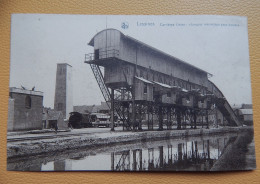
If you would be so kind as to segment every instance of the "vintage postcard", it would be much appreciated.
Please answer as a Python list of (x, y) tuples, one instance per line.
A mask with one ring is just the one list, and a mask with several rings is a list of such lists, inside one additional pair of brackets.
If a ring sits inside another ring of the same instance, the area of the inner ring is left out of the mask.
[(256, 168), (251, 91), (247, 17), (202, 15), (193, 16), (93, 15), (24, 14), (13, 14), (11, 22), (11, 50), (7, 145), (7, 170), (22, 171), (217, 171), (252, 170)]

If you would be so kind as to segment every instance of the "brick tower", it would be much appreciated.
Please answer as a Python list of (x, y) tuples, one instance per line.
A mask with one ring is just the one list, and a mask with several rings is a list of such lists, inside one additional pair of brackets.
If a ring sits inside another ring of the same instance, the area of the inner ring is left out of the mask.
[(61, 111), (62, 111), (64, 118), (68, 119), (69, 117), (69, 113), (73, 111), (72, 84), (72, 66), (66, 63), (59, 63), (57, 64), (56, 79), (55, 97), (54, 106), (54, 110)]

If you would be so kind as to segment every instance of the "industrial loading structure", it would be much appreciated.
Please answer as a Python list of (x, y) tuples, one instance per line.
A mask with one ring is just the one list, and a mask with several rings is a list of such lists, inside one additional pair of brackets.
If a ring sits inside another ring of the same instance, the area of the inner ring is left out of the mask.
[[(142, 130), (144, 126), (150, 131), (157, 125), (159, 130), (167, 129), (171, 129), (176, 125), (177, 129), (185, 128), (188, 125), (195, 129), (199, 125), (209, 128), (209, 114), (214, 110), (220, 112), (223, 118), (222, 125), (225, 121), (225, 126), (241, 126), (242, 124), (220, 90), (208, 78), (211, 74), (203, 70), (148, 45), (122, 33), (115, 29), (106, 29), (96, 34), (90, 41), (89, 45), (94, 47), (94, 52), (85, 55), (85, 63), (89, 63), (91, 67), (102, 93), (111, 110), (111, 114), (112, 128), (114, 131), (114, 126), (115, 116), (122, 120), (124, 129), (129, 130)], [(101, 67), (105, 68), (103, 74)], [(216, 117), (216, 123), (220, 120)]]

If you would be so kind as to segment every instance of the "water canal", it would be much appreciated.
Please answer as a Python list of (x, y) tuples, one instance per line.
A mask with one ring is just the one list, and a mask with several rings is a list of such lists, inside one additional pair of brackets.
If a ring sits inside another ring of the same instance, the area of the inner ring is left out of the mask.
[(49, 153), (48, 155), (43, 155), (24, 158), (8, 159), (7, 170), (34, 171), (68, 171), (73, 170), (79, 171), (83, 170), (122, 171), (208, 171), (231, 170), (250, 170), (255, 168), (255, 162), (252, 162), (252, 158), (255, 159), (254, 152), (254, 146), (248, 146), (253, 144), (253, 131), (247, 131), (239, 134), (237, 133), (221, 134), (210, 136), (202, 136), (179, 139), (175, 139), (152, 141), (139, 142), (135, 143), (110, 145), (110, 146), (71, 150), (64, 152)]

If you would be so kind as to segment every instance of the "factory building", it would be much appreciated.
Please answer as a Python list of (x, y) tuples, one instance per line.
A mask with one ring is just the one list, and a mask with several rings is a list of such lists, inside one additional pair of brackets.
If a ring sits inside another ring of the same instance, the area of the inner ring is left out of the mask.
[(33, 130), (42, 129), (42, 120), (43, 98), (43, 92), (30, 90), (11, 87), (9, 90), (9, 95), (8, 116), (8, 131), (12, 131)]

